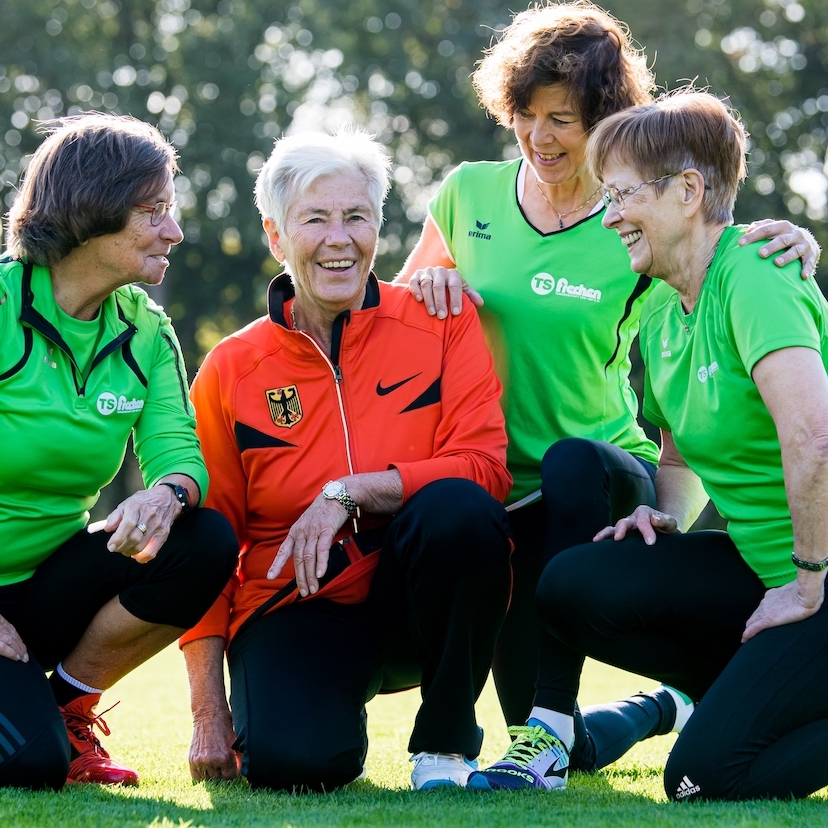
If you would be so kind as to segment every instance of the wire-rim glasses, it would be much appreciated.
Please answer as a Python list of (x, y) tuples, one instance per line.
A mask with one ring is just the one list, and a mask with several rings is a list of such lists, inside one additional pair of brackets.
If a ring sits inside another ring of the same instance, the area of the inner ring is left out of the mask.
[(140, 204), (136, 204), (134, 208), (150, 213), (150, 225), (157, 226), (161, 224), (168, 212), (172, 211), (177, 204), (177, 201), (169, 202), (160, 201), (152, 205)]
[(612, 204), (616, 205), (619, 209), (623, 209), (625, 198), (637, 192), (647, 186), (655, 184), (678, 175), (680, 173), (671, 173), (641, 183), (635, 186), (629, 187), (622, 189), (615, 187), (608, 188), (604, 193), (602, 197), (604, 204), (608, 207)]

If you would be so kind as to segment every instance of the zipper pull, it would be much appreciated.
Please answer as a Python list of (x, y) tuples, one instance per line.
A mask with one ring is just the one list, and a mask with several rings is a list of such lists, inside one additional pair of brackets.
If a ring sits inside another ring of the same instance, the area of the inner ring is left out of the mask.
[(343, 379), (341, 367), (338, 365), (334, 365), (334, 375), (336, 384), (339, 385), (343, 382)]

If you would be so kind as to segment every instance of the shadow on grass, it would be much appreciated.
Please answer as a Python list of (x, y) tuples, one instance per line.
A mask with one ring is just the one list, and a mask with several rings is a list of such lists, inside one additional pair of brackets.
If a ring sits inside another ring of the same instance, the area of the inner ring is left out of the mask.
[(828, 801), (819, 797), (799, 802), (706, 803), (678, 804), (655, 800), (656, 790), (660, 790), (660, 773), (650, 769), (628, 769), (574, 777), (565, 791), (526, 791), (503, 793), (482, 793), (450, 788), (422, 793), (384, 788), (365, 780), (331, 793), (298, 795), (251, 789), (242, 779), (229, 783), (192, 783), (209, 801), (209, 807), (187, 806), (163, 796), (146, 796), (140, 789), (121, 790), (95, 786), (75, 786), (58, 793), (0, 790), (0, 824), (5, 828), (32, 828), (65, 826), (183, 828), (258, 828), (262, 826), (378, 826), (469, 826), (473, 828), (513, 828), (517, 826), (568, 826), (598, 828), (621, 828), (645, 826), (737, 826), (752, 825), (795, 826), (828, 824)]

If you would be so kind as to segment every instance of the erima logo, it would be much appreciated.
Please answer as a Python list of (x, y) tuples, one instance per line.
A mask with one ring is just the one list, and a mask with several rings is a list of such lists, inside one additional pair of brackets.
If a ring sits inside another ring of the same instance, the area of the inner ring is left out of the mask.
[(665, 337), (662, 341), (662, 347), (663, 349), (661, 353), (662, 358), (670, 357), (672, 354), (671, 350), (668, 349), (668, 345), (669, 339)]
[(675, 797), (677, 800), (685, 798), (693, 794), (700, 792), (700, 786), (695, 784), (685, 775), (677, 789)]
[(600, 303), (603, 293), (597, 289), (587, 288), (584, 284), (576, 285), (571, 285), (565, 277), (556, 281), (549, 273), (540, 272), (531, 278), (531, 288), (537, 294), (543, 296), (550, 294), (554, 291), (556, 295), (577, 298)]
[(102, 392), (97, 399), (97, 409), (101, 415), (108, 416), (114, 413), (130, 413), (142, 410), (144, 406), (144, 401), (135, 399), (129, 400), (123, 395), (116, 397), (112, 392)]
[(482, 223), (476, 219), (475, 223), (477, 229), (468, 232), (468, 236), (474, 238), (479, 238), (485, 240), (491, 240), (491, 235), (484, 232), (489, 226), (490, 222), (486, 223)]
[(704, 383), (720, 368), (715, 360), (708, 366), (703, 366), (698, 369), (697, 376), (700, 382)]

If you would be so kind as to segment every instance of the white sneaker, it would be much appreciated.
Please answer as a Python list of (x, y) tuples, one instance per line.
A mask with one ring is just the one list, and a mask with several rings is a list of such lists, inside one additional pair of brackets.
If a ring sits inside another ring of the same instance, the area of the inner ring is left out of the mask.
[(662, 685), (661, 689), (665, 690), (674, 700), (676, 707), (676, 718), (671, 732), (680, 733), (694, 711), (694, 704), (690, 698), (684, 694), (667, 685)]
[(411, 782), (413, 790), (428, 790), (440, 787), (465, 787), (469, 774), (478, 768), (476, 760), (469, 760), (461, 754), (421, 752), (411, 756), (409, 761), (415, 763), (411, 775)]

